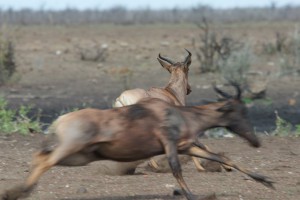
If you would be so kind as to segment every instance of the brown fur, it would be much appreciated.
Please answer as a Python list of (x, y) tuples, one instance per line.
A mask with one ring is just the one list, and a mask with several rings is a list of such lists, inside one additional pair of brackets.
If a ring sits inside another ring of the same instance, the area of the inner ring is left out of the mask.
[[(227, 157), (210, 152), (202, 147), (197, 140), (198, 134), (212, 127), (225, 127), (250, 142), (250, 144), (256, 147), (260, 146), (259, 140), (253, 132), (252, 126), (249, 124), (244, 111), (245, 107), (239, 99), (229, 99), (225, 101), (204, 106), (186, 107), (178, 107), (157, 99), (148, 99), (137, 104), (125, 107), (107, 110), (85, 109), (66, 114), (58, 118), (52, 128), (59, 140), (59, 144), (51, 152), (46, 154), (41, 151), (34, 156), (33, 161), (33, 168), (24, 185), (13, 188), (5, 192), (2, 196), (2, 200), (8, 200), (17, 199), (29, 191), (37, 182), (41, 175), (55, 165), (74, 166), (82, 166), (94, 161), (101, 160), (112, 160), (126, 162), (139, 160), (149, 158), (156, 155), (166, 154), (174, 176), (178, 182), (182, 189), (183, 193), (188, 200), (195, 200), (195, 196), (191, 193), (182, 176), (181, 167), (178, 157), (178, 153), (207, 159), (219, 162), (234, 168), (246, 174), (255, 180), (269, 187), (273, 187), (272, 182), (267, 177), (254, 173), (235, 164)], [(128, 111), (138, 111), (139, 118), (135, 118), (127, 119), (133, 114)], [(12, 192), (16, 190), (21, 191), (17, 194)]]
[[(153, 87), (147, 90), (142, 89), (138, 88), (124, 91), (116, 100), (113, 105), (113, 107), (121, 107), (134, 104), (141, 100), (145, 98), (157, 98), (165, 101), (170, 103), (174, 105), (185, 105), (186, 100), (186, 96), (191, 92), (191, 88), (188, 82), (188, 75), (189, 67), (191, 63), (191, 53), (187, 50), (188, 54), (183, 62), (175, 62), (167, 58), (163, 57), (159, 54), (158, 58), (157, 58), (162, 67), (168, 71), (171, 75), (170, 79), (168, 83), (165, 87), (161, 88)], [(129, 175), (134, 173), (138, 165), (144, 162), (144, 160), (140, 160), (133, 162), (122, 162), (108, 161), (102, 162), (104, 167), (99, 168), (99, 173), (110, 175)]]
[[(167, 70), (171, 75), (170, 79), (167, 85), (163, 88), (158, 88), (154, 87), (147, 90), (141, 89), (140, 88), (129, 90), (124, 91), (116, 100), (113, 107), (120, 107), (134, 104), (141, 100), (145, 98), (157, 98), (165, 101), (174, 105), (185, 105), (186, 100), (186, 96), (191, 92), (191, 88), (188, 82), (188, 75), (189, 67), (191, 63), (191, 53), (186, 50), (189, 54), (188, 55), (183, 62), (175, 62), (167, 58), (163, 57), (159, 54), (158, 60), (163, 68)], [(102, 165), (106, 166), (100, 169), (99, 172), (108, 175), (123, 175), (134, 174), (135, 171), (138, 165), (145, 161), (143, 160), (127, 163), (124, 162), (120, 163), (111, 161), (107, 161)], [(167, 158), (165, 157), (160, 159), (150, 159), (151, 163), (157, 162), (153, 165), (149, 164), (148, 167), (152, 168), (153, 171), (158, 172), (166, 172), (163, 168)], [(205, 171), (198, 159), (194, 158), (193, 159), (196, 167), (199, 172)], [(181, 159), (184, 157), (179, 157)], [(183, 162), (185, 160), (180, 160)]]
[(188, 82), (188, 75), (189, 67), (191, 63), (191, 52), (187, 51), (189, 54), (183, 62), (174, 62), (167, 58), (163, 57), (159, 54), (158, 60), (164, 69), (166, 69), (171, 75), (170, 79), (167, 85), (163, 88), (158, 88), (154, 87), (147, 90), (142, 89), (138, 88), (124, 91), (116, 100), (113, 107), (120, 107), (134, 104), (141, 100), (145, 98), (157, 98), (165, 101), (175, 105), (185, 105), (186, 99), (186, 95), (191, 92), (191, 88)]

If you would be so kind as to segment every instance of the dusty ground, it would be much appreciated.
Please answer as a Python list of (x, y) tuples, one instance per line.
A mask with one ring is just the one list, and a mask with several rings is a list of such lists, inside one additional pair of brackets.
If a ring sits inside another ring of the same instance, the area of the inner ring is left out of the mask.
[[(8, 100), (10, 107), (17, 107), (22, 104), (35, 106), (35, 110), (42, 109), (42, 122), (49, 123), (61, 113), (76, 108), (90, 106), (100, 108), (106, 108), (111, 107), (112, 102), (124, 89), (138, 87), (147, 88), (151, 86), (164, 86), (168, 80), (168, 73), (163, 71), (156, 59), (159, 52), (177, 61), (182, 61), (185, 55), (184, 47), (188, 49), (193, 53), (193, 61), (190, 70), (189, 81), (193, 90), (187, 99), (188, 104), (199, 104), (202, 99), (216, 98), (210, 86), (213, 81), (222, 82), (217, 74), (199, 74), (199, 65), (192, 44), (192, 37), (198, 37), (199, 29), (191, 25), (112, 26), (114, 25), (91, 26), (67, 27), (58, 26), (48, 27), (39, 26), (33, 27), (15, 27), (7, 28), (3, 31), (15, 41), (18, 72), (17, 81), (6, 86), (0, 87), (0, 95)], [(276, 191), (269, 190), (262, 185), (247, 179), (239, 172), (225, 173), (196, 173), (192, 163), (184, 166), (185, 179), (192, 190), (197, 194), (207, 194), (215, 192), (219, 200), (275, 199), (280, 200), (286, 199), (295, 200), (300, 199), (300, 142), (299, 138), (283, 138), (263, 137), (264, 146), (259, 149), (252, 149), (238, 139), (211, 139), (203, 141), (217, 151), (223, 151), (235, 161), (253, 170), (258, 171), (273, 178), (276, 182)], [(41, 180), (39, 185), (30, 199), (109, 199), (113, 200), (148, 199), (177, 199), (171, 196), (173, 188), (178, 185), (171, 174), (157, 174), (146, 172), (142, 166), (138, 171), (141, 175), (120, 177), (116, 176), (101, 176), (97, 172), (101, 163), (94, 163), (86, 167), (70, 168), (56, 168), (47, 173)], [(221, 27), (219, 31), (223, 33), (253, 44), (257, 51), (251, 70), (260, 72), (268, 79), (267, 92), (268, 101), (257, 101), (249, 105), (250, 119), (261, 136), (273, 131), (275, 127), (275, 109), (284, 119), (293, 124), (300, 124), (300, 76), (290, 76), (278, 77), (279, 67), (278, 58), (273, 56), (263, 56), (259, 51), (260, 45), (264, 42), (274, 40), (276, 31), (281, 31), (287, 34), (293, 33), (294, 24), (290, 23), (278, 24), (258, 24), (236, 25)], [(16, 136), (9, 137), (1, 136), (0, 145), (0, 191), (22, 181), (28, 173), (28, 165), (32, 154), (40, 144), (41, 136), (30, 136), (26, 137)], [(88, 62), (80, 60), (77, 47), (93, 49), (94, 44), (108, 46), (108, 55), (104, 62)]]
[[(237, 138), (229, 139), (203, 139), (203, 142), (217, 151), (223, 151), (238, 164), (245, 166), (254, 171), (261, 173), (270, 177), (275, 181), (276, 190), (269, 189), (259, 183), (255, 182), (237, 171), (232, 172), (198, 173), (191, 162), (183, 166), (184, 177), (191, 190), (197, 194), (210, 194), (214, 192), (219, 200), (254, 200), (258, 199), (271, 200), (295, 200), (300, 199), (300, 148), (300, 140), (292, 138), (268, 137), (263, 137), (263, 147), (256, 149), (252, 148), (243, 141)], [(101, 166), (101, 162), (96, 162), (84, 167), (65, 168), (61, 167), (53, 168), (42, 177), (35, 191), (29, 199), (41, 199), (46, 200), (50, 199), (121, 200), (152, 200), (185, 199), (182, 197), (173, 197), (172, 192), (174, 188), (178, 187), (176, 180), (171, 173), (161, 174), (157, 174), (147, 171), (143, 165), (139, 167), (137, 171), (138, 175), (130, 176), (103, 176), (97, 172)], [(31, 158), (31, 154), (39, 147), (42, 137), (40, 136), (28, 136), (26, 137), (16, 136), (10, 137), (1, 137), (0, 144), (1, 151), (0, 156), (1, 160), (0, 165), (0, 192), (22, 181), (28, 173), (28, 165)]]

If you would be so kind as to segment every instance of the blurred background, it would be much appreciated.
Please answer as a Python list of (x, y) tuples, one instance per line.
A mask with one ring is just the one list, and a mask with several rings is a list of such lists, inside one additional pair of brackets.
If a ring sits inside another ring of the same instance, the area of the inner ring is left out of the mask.
[[(165, 0), (135, 0), (85, 0), (81, 1), (75, 0), (0, 0), (0, 197), (3, 191), (22, 181), (29, 173), (28, 166), (32, 154), (43, 145), (46, 137), (43, 133), (56, 117), (65, 113), (88, 107), (103, 109), (111, 108), (114, 101), (124, 90), (136, 88), (166, 87), (171, 76), (157, 61), (158, 53), (176, 62), (182, 62), (187, 55), (186, 48), (192, 53), (192, 62), (189, 71), (188, 81), (193, 91), (186, 97), (187, 105), (200, 105), (218, 98), (212, 87), (214, 83), (221, 89), (231, 94), (235, 93), (234, 89), (228, 85), (229, 81), (237, 82), (241, 87), (243, 92), (242, 99), (248, 108), (249, 120), (253, 123), (255, 131), (262, 141), (262, 147), (258, 149), (251, 148), (241, 139), (230, 134), (226, 129), (218, 128), (206, 131), (201, 141), (215, 152), (221, 152), (243, 166), (268, 176), (275, 181), (276, 191), (270, 190), (238, 173), (198, 173), (191, 161), (183, 166), (184, 176), (192, 191), (200, 195), (215, 194), (219, 200), (255, 200), (259, 199), (272, 200), (293, 200), (300, 199), (300, 136), (300, 0), (230, 0)], [(101, 165), (106, 170), (114, 170), (109, 166), (96, 162), (87, 166), (76, 168), (55, 168), (46, 174), (30, 199), (119, 200), (168, 200), (183, 199), (172, 195), (172, 190), (178, 186), (171, 174), (154, 173), (148, 171), (145, 163), (136, 170), (138, 176), (107, 176), (99, 174)]]
[(186, 55), (185, 48), (192, 52), (192, 63), (189, 74), (189, 79), (193, 92), (186, 98), (189, 105), (201, 104), (204, 99), (217, 99), (211, 86), (214, 82), (231, 92), (230, 87), (225, 87), (228, 81), (238, 82), (243, 88), (244, 100), (247, 104), (256, 130), (269, 133), (274, 132), (278, 127), (277, 123), (284, 123), (288, 132), (300, 129), (300, 97), (299, 93), (300, 67), (300, 2), (295, 0), (277, 1), (250, 0), (246, 1), (203, 1), (197, 0), (181, 1), (177, 0), (169, 1), (97, 1), (93, 0), (79, 1), (33, 1), (0, 1), (0, 94), (6, 107), (16, 109), (29, 106), (28, 115), (43, 122), (45, 126), (60, 114), (85, 107), (110, 108), (114, 100), (123, 90), (134, 88), (164, 87), (168, 83), (169, 75), (156, 60), (159, 53), (176, 61), (183, 61)]

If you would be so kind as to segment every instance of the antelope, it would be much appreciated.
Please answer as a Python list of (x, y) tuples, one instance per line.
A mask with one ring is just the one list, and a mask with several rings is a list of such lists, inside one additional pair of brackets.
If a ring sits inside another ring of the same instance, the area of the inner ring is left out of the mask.
[(159, 88), (153, 87), (147, 90), (141, 89), (139, 88), (123, 91), (120, 96), (116, 98), (115, 102), (112, 107), (121, 107), (134, 104), (141, 100), (145, 98), (158, 98), (175, 105), (185, 105), (186, 101), (186, 95), (190, 94), (191, 88), (188, 82), (188, 75), (189, 67), (191, 63), (191, 59), (192, 53), (185, 49), (188, 53), (188, 54), (183, 62), (175, 62), (168, 58), (164, 57), (159, 54), (157, 59), (163, 68), (167, 70), (171, 75), (170, 79), (167, 85), (163, 88)]
[[(273, 188), (273, 181), (268, 177), (255, 173), (236, 164), (226, 157), (214, 153), (202, 148), (202, 144), (198, 142), (198, 135), (206, 130), (215, 127), (223, 127), (243, 138), (249, 142), (253, 147), (260, 147), (260, 141), (253, 131), (253, 127), (249, 122), (246, 114), (247, 110), (240, 97), (241, 90), (236, 86), (237, 94), (231, 97), (215, 103), (211, 103), (203, 106), (192, 106), (186, 107), (173, 105), (159, 99), (151, 98), (143, 100), (134, 105), (118, 108), (103, 110), (89, 108), (69, 113), (61, 116), (53, 123), (49, 129), (58, 139), (58, 145), (52, 149), (45, 146), (33, 156), (32, 169), (24, 183), (8, 190), (3, 193), (1, 199), (4, 200), (15, 200), (30, 194), (32, 190), (41, 176), (52, 167), (57, 165), (68, 166), (84, 166), (91, 162), (99, 160), (110, 160), (126, 162), (149, 158), (157, 155), (166, 154), (173, 174), (181, 188), (183, 194), (187, 200), (197, 200), (196, 196), (190, 191), (183, 177), (180, 163), (178, 158), (178, 154), (183, 154), (206, 159), (222, 163), (236, 169), (268, 187)], [(215, 87), (215, 91), (224, 97), (226, 93)]]
[[(191, 63), (191, 59), (192, 53), (185, 49), (188, 54), (185, 58), (183, 62), (175, 62), (169, 58), (161, 56), (160, 52), (157, 59), (163, 68), (167, 70), (171, 75), (170, 79), (167, 85), (163, 88), (153, 87), (147, 90), (139, 88), (123, 91), (120, 96), (116, 98), (115, 102), (113, 103), (113, 107), (121, 107), (130, 105), (134, 104), (143, 99), (148, 98), (157, 98), (165, 101), (175, 105), (186, 105), (186, 95), (190, 94), (191, 88), (188, 82), (188, 75), (189, 67)], [(143, 162), (143, 159), (135, 162), (108, 162), (109, 167), (107, 167), (105, 174), (116, 175), (125, 175), (134, 174), (136, 167)], [(158, 170), (159, 166), (155, 160), (151, 160), (150, 163), (154, 163), (154, 165), (149, 165), (157, 170)], [(199, 162), (195, 165), (200, 169), (197, 171), (204, 170)]]
[[(115, 101), (113, 104), (113, 107), (121, 107), (130, 105), (134, 104), (143, 99), (148, 98), (157, 98), (165, 101), (170, 103), (174, 105), (178, 105), (183, 106), (186, 104), (186, 96), (191, 92), (191, 88), (188, 82), (188, 75), (189, 67), (191, 63), (191, 59), (192, 53), (185, 49), (188, 54), (183, 62), (175, 62), (168, 58), (164, 57), (159, 54), (157, 59), (163, 68), (167, 70), (171, 75), (170, 79), (167, 85), (163, 88), (159, 88), (153, 87), (147, 90), (142, 89), (138, 88), (124, 91)], [(136, 167), (143, 162), (143, 159), (135, 162), (127, 162), (123, 163), (117, 162), (109, 162), (106, 167), (105, 174), (116, 175), (125, 175), (134, 174)], [(148, 166), (155, 170), (157, 172), (162, 172), (160, 165), (155, 159), (150, 159)], [(198, 159), (194, 157), (192, 157), (195, 164), (196, 168), (199, 172), (205, 171)], [(227, 166), (222, 166), (228, 171), (230, 170)], [(203, 147), (208, 148), (207, 146), (203, 145)]]

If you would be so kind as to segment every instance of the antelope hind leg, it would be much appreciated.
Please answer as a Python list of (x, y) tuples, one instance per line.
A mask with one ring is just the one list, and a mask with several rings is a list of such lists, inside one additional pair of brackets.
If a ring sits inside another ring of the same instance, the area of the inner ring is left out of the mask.
[[(162, 155), (156, 156), (151, 158), (149, 161), (147, 165), (147, 170), (158, 173), (165, 173), (172, 172), (170, 168), (170, 166), (168, 162), (167, 156), (164, 154)], [(184, 155), (178, 155), (179, 161), (181, 164), (182, 165), (188, 163), (190, 160), (190, 156)]]
[(1, 200), (16, 200), (28, 196), (34, 187), (41, 176), (52, 167), (56, 165), (61, 163), (70, 166), (76, 166), (86, 164), (89, 160), (82, 160), (82, 156), (80, 153), (77, 157), (76, 152), (83, 148), (79, 145), (75, 148), (71, 145), (60, 145), (55, 150), (51, 151), (44, 152), (42, 151), (35, 154), (33, 158), (31, 171), (24, 184), (19, 185), (13, 188), (8, 190), (1, 196)]
[(45, 154), (41, 152), (42, 153), (39, 153), (35, 154), (32, 162), (32, 169), (30, 174), (25, 183), (23, 184), (18, 185), (10, 189), (5, 191), (1, 196), (1, 200), (16, 200), (20, 198), (24, 198), (28, 196), (33, 189), (38, 179), (41, 174), (49, 169), (48, 165), (42, 164), (49, 158), (49, 154)]

